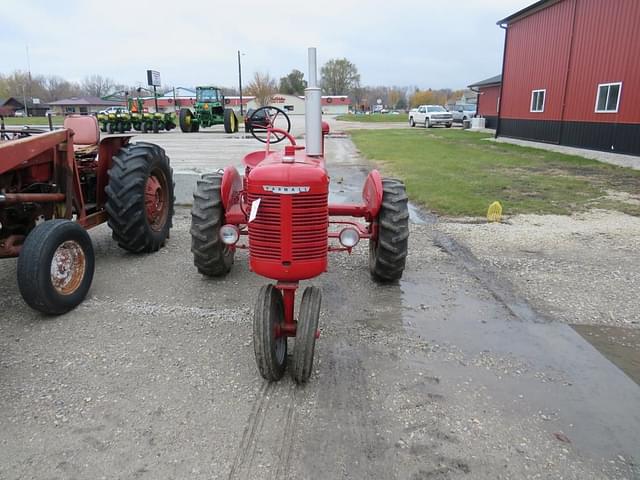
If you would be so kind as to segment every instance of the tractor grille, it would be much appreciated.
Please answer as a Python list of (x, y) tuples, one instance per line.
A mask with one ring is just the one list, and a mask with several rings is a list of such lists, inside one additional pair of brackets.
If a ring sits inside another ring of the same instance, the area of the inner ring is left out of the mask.
[(283, 195), (266, 193), (261, 195), (249, 194), (249, 204), (259, 197), (261, 200), (256, 219), (249, 224), (250, 248), (250, 255), (258, 259), (282, 261), (302, 261), (326, 258), (328, 246), (328, 194), (309, 194)]

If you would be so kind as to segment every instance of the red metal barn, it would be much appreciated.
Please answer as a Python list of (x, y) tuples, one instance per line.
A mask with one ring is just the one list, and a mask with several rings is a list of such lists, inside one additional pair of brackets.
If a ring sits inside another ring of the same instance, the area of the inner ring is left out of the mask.
[(497, 125), (498, 114), (501, 86), (501, 75), (498, 75), (467, 86), (472, 90), (478, 93), (476, 108), (477, 115), (485, 118), (485, 128), (496, 129)]
[(496, 135), (629, 154), (640, 155), (640, 0), (542, 0), (498, 22), (506, 31), (499, 115)]

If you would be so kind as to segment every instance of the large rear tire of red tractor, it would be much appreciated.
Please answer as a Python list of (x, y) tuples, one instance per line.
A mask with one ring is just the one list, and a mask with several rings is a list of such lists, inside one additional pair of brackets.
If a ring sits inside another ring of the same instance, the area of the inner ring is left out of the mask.
[(191, 214), (192, 220), (190, 232), (192, 240), (191, 250), (194, 256), (194, 263), (201, 274), (214, 277), (226, 275), (230, 270), (234, 261), (234, 250), (221, 241), (219, 234), (224, 217), (224, 209), (221, 196), (222, 174), (215, 173), (205, 175), (197, 182)]
[(193, 131), (192, 126), (193, 115), (189, 108), (181, 108), (179, 112), (179, 124), (181, 131), (185, 133), (189, 133)]
[(174, 184), (169, 159), (163, 149), (156, 145), (144, 142), (138, 142), (124, 147), (113, 157), (112, 166), (108, 173), (109, 182), (106, 188), (107, 200), (105, 207), (108, 214), (108, 224), (112, 231), (112, 236), (119, 246), (133, 253), (154, 252), (163, 246), (170, 233), (174, 211)]
[(295, 341), (295, 347), (293, 356), (292, 375), (297, 384), (302, 384), (307, 382), (313, 370), (313, 362), (316, 339), (316, 334), (318, 326), (321, 304), (321, 291), (318, 287), (313, 286), (305, 288), (300, 306)]
[(224, 129), (226, 133), (236, 133), (238, 130), (238, 123), (237, 118), (232, 108), (225, 108), (223, 116)]
[(382, 204), (376, 220), (378, 232), (376, 239), (369, 239), (369, 265), (371, 274), (374, 280), (381, 282), (387, 282), (399, 280), (402, 276), (404, 270), (408, 251), (409, 225), (408, 198), (406, 194), (405, 187), (400, 180), (386, 178), (382, 179), (383, 187), (383, 193)]
[(39, 225), (30, 232), (20, 252), (17, 269), (18, 286), (22, 296), (29, 306), (45, 314), (56, 315), (65, 313), (73, 309), (83, 301), (91, 286), (95, 265), (95, 257), (91, 240), (87, 232), (77, 223), (67, 220), (56, 219), (47, 221)]
[(281, 379), (286, 368), (287, 348), (287, 337), (279, 334), (279, 327), (284, 319), (284, 309), (282, 295), (278, 289), (271, 284), (261, 287), (254, 311), (253, 328), (253, 336), (254, 350), (257, 366), (263, 378), (270, 381), (276, 381)]

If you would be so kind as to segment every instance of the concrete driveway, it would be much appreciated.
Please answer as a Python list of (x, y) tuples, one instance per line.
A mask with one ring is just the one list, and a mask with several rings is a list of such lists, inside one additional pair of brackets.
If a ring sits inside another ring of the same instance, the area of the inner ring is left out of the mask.
[[(259, 286), (268, 281), (249, 272), (246, 253), (239, 251), (233, 271), (224, 279), (212, 280), (197, 275), (190, 256), (189, 209), (178, 208), (168, 246), (154, 255), (138, 256), (125, 253), (112, 242), (106, 225), (91, 231), (97, 254), (96, 276), (88, 298), (79, 308), (62, 317), (46, 318), (28, 309), (20, 298), (15, 279), (15, 260), (3, 260), (0, 272), (0, 478), (5, 479), (219, 479), (458, 479), (562, 478), (567, 479), (638, 478), (640, 459), (640, 388), (566, 325), (540, 317), (501, 280), (486, 275), (476, 261), (451, 240), (417, 217), (412, 225), (408, 266), (402, 281), (395, 285), (378, 285), (369, 278), (366, 245), (360, 245), (352, 255), (332, 254), (328, 273), (308, 283), (322, 287), (323, 303), (314, 372), (307, 387), (297, 387), (288, 376), (273, 385), (262, 380), (255, 367), (251, 334), (253, 306)], [(241, 153), (261, 147), (239, 136), (203, 132), (195, 135), (167, 134), (148, 136), (169, 151), (175, 170), (208, 171), (239, 162)], [(357, 154), (349, 138), (329, 138), (326, 145), (334, 198), (356, 201), (368, 166)]]

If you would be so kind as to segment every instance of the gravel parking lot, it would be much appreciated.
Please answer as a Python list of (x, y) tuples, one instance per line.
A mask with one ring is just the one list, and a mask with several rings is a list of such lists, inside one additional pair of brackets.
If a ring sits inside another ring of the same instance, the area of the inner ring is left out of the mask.
[[(249, 272), (246, 253), (240, 251), (231, 274), (220, 281), (198, 276), (190, 258), (189, 209), (178, 208), (169, 244), (157, 254), (139, 257), (122, 252), (112, 241), (106, 225), (91, 231), (97, 254), (97, 271), (88, 299), (76, 310), (59, 318), (44, 318), (24, 306), (15, 282), (15, 260), (3, 260), (0, 276), (0, 478), (280, 479), (393, 478), (403, 479), (512, 478), (562, 478), (567, 479), (638, 478), (640, 459), (640, 388), (564, 323), (550, 321), (516, 289), (506, 296), (482, 264), (442, 246), (454, 236), (416, 218), (411, 228), (410, 254), (404, 279), (396, 285), (377, 285), (368, 277), (366, 245), (359, 245), (352, 255), (332, 254), (328, 273), (310, 282), (322, 287), (321, 337), (317, 344), (315, 369), (308, 386), (298, 387), (287, 377), (276, 385), (263, 382), (255, 367), (251, 337), (251, 316), (258, 287), (268, 281)], [(167, 149), (175, 170), (201, 172), (239, 163), (241, 153), (261, 148), (255, 141), (207, 131), (190, 135), (175, 133), (147, 136)], [(327, 138), (327, 155), (335, 200), (356, 201), (368, 166), (361, 160), (348, 137)]]

